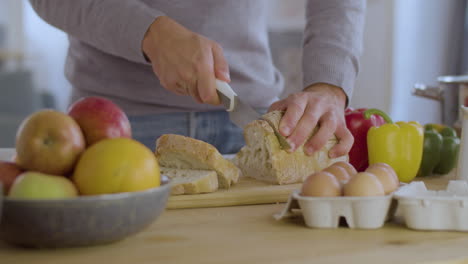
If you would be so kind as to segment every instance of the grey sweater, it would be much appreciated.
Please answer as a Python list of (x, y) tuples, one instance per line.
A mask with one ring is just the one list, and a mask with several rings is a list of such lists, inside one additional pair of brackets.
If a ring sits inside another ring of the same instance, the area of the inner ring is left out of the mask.
[[(267, 108), (272, 103), (277, 100), (283, 89), (283, 78), (273, 64), (268, 41), (267, 28), (267, 0), (65, 0), (31, 0), (32, 7), (45, 21), (68, 33), (70, 42), (65, 69), (65, 73), (73, 88), (71, 101), (83, 96), (95, 95), (104, 96), (116, 102), (130, 115), (188, 111), (207, 111), (221, 109), (221, 107), (199, 104), (189, 97), (176, 95), (164, 89), (152, 71), (151, 66), (144, 58), (141, 48), (142, 39), (150, 24), (159, 16), (166, 15), (193, 31), (218, 42), (223, 48), (230, 70), (232, 88), (249, 104), (257, 108)], [(365, 9), (365, 0), (308, 0), (306, 8), (306, 26), (304, 32), (303, 55), (303, 88), (318, 82), (325, 82), (342, 87), (350, 99), (358, 69), (361, 50)]]

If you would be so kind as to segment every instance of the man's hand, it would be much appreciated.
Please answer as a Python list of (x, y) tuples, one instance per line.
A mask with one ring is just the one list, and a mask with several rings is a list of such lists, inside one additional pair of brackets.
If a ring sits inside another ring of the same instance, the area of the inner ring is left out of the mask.
[(347, 128), (345, 123), (344, 112), (346, 101), (346, 96), (342, 89), (338, 87), (322, 83), (312, 85), (305, 89), (301, 92), (293, 94), (283, 100), (276, 102), (270, 107), (269, 111), (278, 110), (285, 110), (285, 114), (280, 122), (279, 131), (282, 135), (286, 137), (291, 147), (291, 151), (295, 151), (297, 147), (304, 143), (318, 124), (320, 127), (316, 134), (304, 145), (304, 150), (307, 155), (311, 155), (316, 151), (321, 149), (331, 137), (335, 134), (338, 139), (338, 143), (330, 150), (329, 155), (332, 158), (344, 155), (349, 152), (354, 141), (353, 136)]
[(156, 19), (147, 32), (143, 41), (142, 46), (144, 53), (148, 56), (151, 61), (154, 72), (159, 79), (164, 88), (179, 95), (191, 95), (198, 103), (206, 103), (216, 105), (221, 103), (216, 92), (215, 78), (217, 78), (230, 83), (229, 70), (228, 65), (224, 57), (222, 49), (217, 43), (187, 29), (168, 17), (163, 16)]

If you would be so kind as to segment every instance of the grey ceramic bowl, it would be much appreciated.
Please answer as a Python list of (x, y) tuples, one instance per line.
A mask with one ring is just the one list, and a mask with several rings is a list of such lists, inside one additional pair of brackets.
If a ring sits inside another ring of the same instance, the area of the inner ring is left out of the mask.
[(160, 187), (138, 192), (91, 196), (82, 196), (71, 199), (49, 200), (30, 200), (10, 199), (4, 196), (3, 203), (3, 213), (0, 224), (0, 236), (5, 242), (27, 247), (66, 247), (89, 246), (117, 241), (136, 233), (150, 225), (165, 209), (170, 192), (170, 185), (166, 179)]

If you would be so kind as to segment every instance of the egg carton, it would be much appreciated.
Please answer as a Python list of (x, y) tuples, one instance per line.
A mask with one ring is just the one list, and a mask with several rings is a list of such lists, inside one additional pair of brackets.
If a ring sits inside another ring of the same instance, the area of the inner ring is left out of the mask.
[(468, 231), (468, 185), (466, 181), (457, 181), (453, 180), (448, 183), (446, 190), (428, 190), (423, 182), (413, 182), (403, 187), (394, 193), (394, 197), (398, 202), (398, 210), (406, 225), (409, 229), (424, 230)]
[(295, 190), (291, 194), (283, 211), (274, 215), (274, 218), (277, 220), (302, 214), (305, 221), (306, 226), (312, 228), (338, 228), (340, 225), (340, 221), (343, 217), (348, 227), (354, 229), (376, 229), (382, 227), (386, 221), (392, 217), (397, 205), (393, 203), (392, 194), (384, 196), (360, 197), (343, 196), (337, 197), (311, 197), (301, 196), (299, 190)]

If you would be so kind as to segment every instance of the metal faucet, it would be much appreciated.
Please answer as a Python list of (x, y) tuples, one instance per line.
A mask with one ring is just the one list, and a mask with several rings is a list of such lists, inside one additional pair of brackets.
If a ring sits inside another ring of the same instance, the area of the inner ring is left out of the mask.
[(442, 123), (445, 123), (446, 119), (444, 112), (445, 103), (443, 91), (442, 87), (432, 86), (428, 86), (424, 84), (420, 83), (415, 83), (412, 91), (412, 95), (413, 95), (421, 97), (426, 98), (440, 102), (441, 108), (441, 119)]
[(428, 86), (424, 84), (420, 83), (416, 83), (413, 88), (412, 93), (413, 95), (426, 98), (435, 100), (440, 102), (444, 102), (443, 91), (441, 87)]

